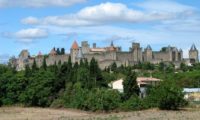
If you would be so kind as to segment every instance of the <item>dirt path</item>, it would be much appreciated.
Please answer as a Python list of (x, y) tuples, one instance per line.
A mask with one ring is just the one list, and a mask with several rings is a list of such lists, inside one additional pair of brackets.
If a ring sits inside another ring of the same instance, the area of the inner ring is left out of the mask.
[(81, 111), (77, 110), (61, 109), (38, 108), (31, 108), (13, 107), (4, 107), (0, 108), (0, 120), (199, 120), (200, 118), (200, 110), (196, 110), (178, 111), (167, 111), (153, 110), (149, 110), (130, 112), (123, 112), (115, 113), (103, 114), (99, 114)]

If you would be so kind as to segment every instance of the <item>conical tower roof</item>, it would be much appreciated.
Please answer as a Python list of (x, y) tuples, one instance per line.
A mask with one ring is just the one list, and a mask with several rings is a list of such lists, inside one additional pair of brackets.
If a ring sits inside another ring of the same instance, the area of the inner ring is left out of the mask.
[(195, 44), (192, 44), (190, 51), (191, 50), (192, 51), (196, 51), (197, 50)]
[(114, 47), (114, 45), (113, 41), (111, 41), (111, 45), (109, 46)]
[(79, 47), (78, 48), (78, 44), (75, 40), (74, 43), (73, 43), (71, 48), (74, 49), (78, 49)]
[(152, 50), (151, 46), (149, 45), (148, 44), (146, 50)]
[(38, 56), (42, 56), (41, 50), (40, 52), (39, 50)]

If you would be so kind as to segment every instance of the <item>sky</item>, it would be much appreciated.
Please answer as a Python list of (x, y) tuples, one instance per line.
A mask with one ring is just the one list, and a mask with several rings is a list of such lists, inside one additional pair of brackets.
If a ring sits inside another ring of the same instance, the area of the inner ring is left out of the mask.
[(53, 47), (60, 48), (65, 48), (68, 53), (74, 40), (80, 45), (82, 41), (88, 41), (91, 46), (95, 42), (98, 47), (109, 46), (112, 40), (116, 46), (121, 46), (123, 51), (127, 51), (131, 45), (132, 42), (139, 42), (144, 49), (148, 44), (151, 45), (152, 49), (156, 51), (160, 50), (163, 46), (175, 46), (179, 49), (183, 50), (185, 59), (188, 57), (188, 51), (193, 43), (200, 49), (200, 0), (0, 0), (0, 62), (5, 62), (12, 56), (18, 56), (21, 50), (28, 49), (31, 55), (37, 55), (40, 50), (44, 54), (48, 54)]

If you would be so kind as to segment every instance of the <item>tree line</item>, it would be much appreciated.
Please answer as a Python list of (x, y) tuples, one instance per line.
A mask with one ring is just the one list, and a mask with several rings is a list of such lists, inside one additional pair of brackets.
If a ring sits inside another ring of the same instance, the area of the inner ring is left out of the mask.
[[(61, 64), (61, 62), (55, 64), (47, 67), (45, 58), (44, 58), (42, 66), (39, 68), (34, 60), (33, 66), (26, 65), (25, 70), (23, 71), (16, 71), (15, 68), (12, 68), (6, 65), (0, 65), (0, 105), (13, 105), (17, 104), (27, 106), (52, 107), (58, 107), (73, 108), (85, 110), (98, 111), (121, 110), (127, 111), (128, 110), (138, 110), (150, 108), (154, 107), (158, 107), (162, 109), (177, 109), (183, 106), (187, 103), (183, 98), (182, 88), (176, 85), (174, 81), (167, 80), (156, 87), (148, 87), (148, 96), (143, 99), (139, 97), (140, 91), (136, 81), (138, 73), (133, 70), (142, 68), (153, 70), (157, 68), (149, 63), (141, 64), (132, 67), (130, 66), (117, 66), (115, 62), (109, 67), (102, 70), (100, 69), (97, 61), (93, 58), (88, 63), (87, 59), (82, 59), (74, 64), (72, 64), (70, 56), (68, 62)], [(116, 90), (111, 89), (108, 85), (112, 80), (115, 80), (119, 77), (124, 77), (124, 92), (120, 93)], [(140, 67), (146, 65), (148, 67)]]

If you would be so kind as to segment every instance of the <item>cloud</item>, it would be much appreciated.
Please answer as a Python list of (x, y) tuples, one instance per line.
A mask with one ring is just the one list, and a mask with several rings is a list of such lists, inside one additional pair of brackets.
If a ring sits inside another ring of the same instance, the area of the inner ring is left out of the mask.
[(76, 4), (82, 3), (88, 1), (86, 0), (0, 0), (0, 8), (11, 7), (32, 7), (36, 8), (41, 7), (66, 7)]
[(200, 32), (200, 26), (199, 28), (200, 24), (200, 18), (191, 18), (191, 17), (186, 19), (182, 19), (170, 20), (164, 21), (159, 25), (154, 26), (154, 28), (161, 30), (167, 30), (181, 32)]
[(63, 37), (62, 41), (63, 40), (65, 43), (67, 41), (76, 39), (78, 35), (76, 32), (68, 32), (66, 33), (59, 33), (58, 35)]
[[(132, 4), (134, 5), (144, 9), (146, 11), (159, 12), (159, 13), (163, 12), (168, 13), (172, 15), (176, 15), (178, 17), (174, 17), (174, 19), (167, 19), (160, 21), (161, 22), (153, 27), (159, 30), (164, 30), (176, 32), (199, 32), (200, 30), (200, 28), (198, 27), (200, 24), (199, 19), (200, 21), (199, 11), (197, 8), (190, 6), (178, 3), (174, 1), (170, 0), (162, 0), (164, 1), (158, 0), (150, 0), (138, 3), (136, 3)], [(178, 13), (180, 14), (177, 14)]]
[(139, 7), (144, 9), (144, 10), (148, 11), (151, 10), (149, 11), (164, 12), (177, 13), (177, 12), (181, 13), (182, 12), (186, 12), (186, 14), (190, 14), (191, 13), (195, 10), (196, 10), (196, 8), (186, 5), (178, 3), (174, 1), (170, 0), (146, 0), (146, 1), (138, 3), (133, 3), (133, 5), (135, 5)]
[(23, 29), (16, 32), (15, 33), (11, 32), (4, 32), (1, 34), (3, 38), (4, 37), (11, 39), (17, 39), (17, 42), (26, 43), (31, 43), (38, 39), (40, 39), (48, 37), (48, 31), (46, 29), (34, 28), (31, 28), (27, 29)]
[(108, 42), (115, 41), (121, 41), (119, 40), (127, 41), (131, 41), (129, 40), (133, 41), (135, 38), (132, 36), (122, 36), (116, 35), (112, 35), (112, 36), (105, 39), (104, 41)]
[(48, 32), (46, 30), (37, 28), (32, 28), (28, 29), (23, 29), (15, 33), (15, 35), (17, 38), (24, 39), (33, 39), (44, 38), (48, 36)]
[[(66, 26), (92, 26), (109, 24), (118, 23), (136, 23), (149, 22), (156, 21), (169, 20), (177, 18), (181, 16), (187, 16), (191, 15), (193, 10), (195, 10), (190, 7), (185, 6), (180, 8), (181, 4), (176, 3), (175, 2), (173, 7), (177, 7), (176, 11), (168, 11), (164, 9), (160, 11), (159, 12), (159, 8), (156, 10), (147, 7), (143, 5), (139, 5), (143, 8), (145, 8), (145, 10), (136, 10), (132, 8), (128, 8), (125, 4), (120, 3), (116, 3), (106, 2), (107, 3), (102, 3), (98, 5), (86, 7), (82, 9), (76, 13), (72, 14), (68, 14), (61, 16), (50, 16), (42, 18), (31, 18), (33, 17), (24, 18), (22, 21), (27, 24), (32, 24), (31, 22), (34, 21), (33, 23), (37, 23), (41, 25), (52, 25), (65, 27)], [(191, 12), (186, 12), (186, 11), (190, 11)]]
[(24, 24), (32, 24), (32, 25), (40, 23), (38, 22), (40, 21), (36, 18), (31, 16), (29, 17), (28, 17), (20, 21)]

